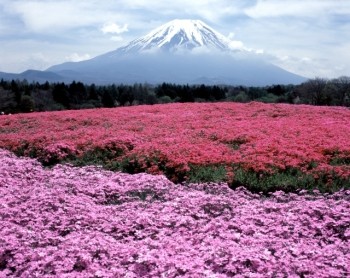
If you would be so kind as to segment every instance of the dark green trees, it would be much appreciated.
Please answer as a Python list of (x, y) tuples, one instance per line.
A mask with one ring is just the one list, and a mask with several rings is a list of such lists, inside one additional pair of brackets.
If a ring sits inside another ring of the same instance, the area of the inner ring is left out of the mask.
[(9, 113), (15, 113), (37, 111), (49, 111), (67, 109), (80, 109), (136, 105), (179, 102), (206, 102), (227, 101), (244, 102), (257, 101), (271, 103), (299, 103), (315, 105), (325, 105), (350, 106), (350, 77), (345, 76), (329, 80), (322, 78), (311, 79), (299, 85), (283, 85), (279, 84), (263, 87), (204, 85), (184, 85), (165, 83), (154, 85), (137, 83), (133, 85), (120, 84), (104, 85), (86, 84), (74, 81), (70, 84), (60, 83), (29, 83), (25, 80), (21, 81), (17, 80), (8, 81), (0, 79), (0, 112)]

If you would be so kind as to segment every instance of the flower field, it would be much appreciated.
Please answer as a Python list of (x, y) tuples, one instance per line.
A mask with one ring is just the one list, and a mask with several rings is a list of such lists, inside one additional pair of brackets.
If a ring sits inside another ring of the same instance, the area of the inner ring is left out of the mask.
[(81, 167), (57, 165), (52, 168), (44, 168), (38, 161), (28, 158), (19, 158), (5, 150), (0, 150), (0, 277), (189, 277), (348, 277), (350, 273), (350, 191), (342, 190), (334, 194), (322, 194), (315, 192), (311, 195), (304, 192), (287, 194), (280, 191), (264, 196), (251, 193), (242, 187), (232, 190), (222, 183), (190, 184), (174, 184), (163, 176), (153, 176), (144, 173), (133, 175), (108, 171), (93, 166)]
[(0, 116), (0, 147), (13, 151), (17, 154), (37, 158), (46, 165), (53, 165), (59, 162), (67, 162), (77, 165), (99, 164), (109, 169), (132, 173), (146, 172), (153, 174), (163, 174), (175, 182), (192, 182), (229, 181), (232, 187), (246, 186), (253, 192), (269, 192), (282, 189), (287, 192), (294, 192), (298, 189), (314, 189), (331, 192), (350, 187), (349, 179), (350, 175), (350, 109), (335, 107), (319, 107), (302, 105), (266, 104), (253, 102), (248, 104), (228, 103), (208, 103), (176, 104), (73, 111), (51, 112)]

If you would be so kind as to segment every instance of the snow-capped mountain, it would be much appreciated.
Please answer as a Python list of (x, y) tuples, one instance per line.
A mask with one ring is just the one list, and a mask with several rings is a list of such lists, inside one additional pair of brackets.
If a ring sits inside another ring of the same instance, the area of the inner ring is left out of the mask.
[(164, 50), (175, 50), (178, 48), (192, 49), (198, 47), (207, 47), (211, 49), (216, 49), (222, 51), (226, 51), (230, 49), (230, 40), (221, 34), (211, 28), (203, 22), (199, 20), (181, 20), (177, 19), (169, 22), (155, 29), (146, 35), (133, 41), (124, 47), (119, 49), (120, 52), (137, 52), (150, 50), (156, 48)]
[[(66, 82), (79, 81), (98, 84), (125, 83), (129, 84), (146, 82), (154, 84), (158, 84), (163, 82), (183, 84), (216, 84), (260, 86), (274, 84), (298, 84), (307, 79), (282, 69), (260, 58), (252, 51), (247, 50), (242, 46), (236, 44), (226, 37), (199, 20), (173, 20), (155, 29), (144, 36), (134, 40), (122, 47), (89, 60), (78, 62), (71, 62), (53, 66), (47, 70), (45, 76), (49, 76), (48, 73), (53, 73), (56, 80), (60, 78)], [(31, 81), (36, 81), (35, 77), (31, 76)]]

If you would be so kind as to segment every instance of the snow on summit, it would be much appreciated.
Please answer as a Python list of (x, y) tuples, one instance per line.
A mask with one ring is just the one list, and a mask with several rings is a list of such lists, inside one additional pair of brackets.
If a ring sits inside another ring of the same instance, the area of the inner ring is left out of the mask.
[(144, 36), (136, 39), (124, 46), (86, 61), (56, 65), (47, 70), (53, 72), (69, 80), (79, 79), (89, 83), (97, 83), (101, 84), (120, 83), (132, 84), (142, 82), (154, 84), (160, 84), (164, 82), (182, 84), (233, 84), (257, 86), (272, 84), (298, 84), (306, 79), (284, 70), (262, 59), (252, 50), (244, 46), (242, 42), (229, 39), (199, 20), (182, 20), (176, 19), (154, 29)]
[(124, 52), (135, 52), (157, 48), (165, 50), (169, 50), (179, 48), (192, 49), (198, 47), (206, 47), (221, 50), (226, 50), (230, 49), (230, 40), (223, 35), (213, 29), (200, 20), (185, 20), (175, 19), (153, 30), (146, 35), (133, 41), (129, 44), (121, 49)]

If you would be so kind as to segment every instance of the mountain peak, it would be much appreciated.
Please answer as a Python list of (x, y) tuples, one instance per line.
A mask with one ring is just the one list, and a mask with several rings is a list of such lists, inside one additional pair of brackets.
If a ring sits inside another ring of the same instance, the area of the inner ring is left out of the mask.
[(170, 50), (181, 48), (190, 50), (197, 47), (204, 47), (222, 50), (229, 50), (229, 40), (223, 35), (216, 31), (200, 20), (182, 19), (175, 19), (153, 30), (146, 35), (133, 41), (126, 46), (119, 49), (123, 52), (137, 52), (155, 49)]
[(153, 30), (144, 36), (133, 41), (127, 45), (89, 60), (75, 63), (69, 63), (53, 66), (49, 70), (69, 79), (82, 80), (86, 82), (103, 84), (116, 83), (129, 83), (147, 82), (153, 84), (166, 83), (191, 84), (227, 84), (259, 86), (271, 84), (281, 84), (300, 83), (306, 79), (288, 72), (263, 60), (256, 57), (255, 53), (243, 47), (232, 45), (235, 43), (199, 20), (185, 20), (175, 19)]

